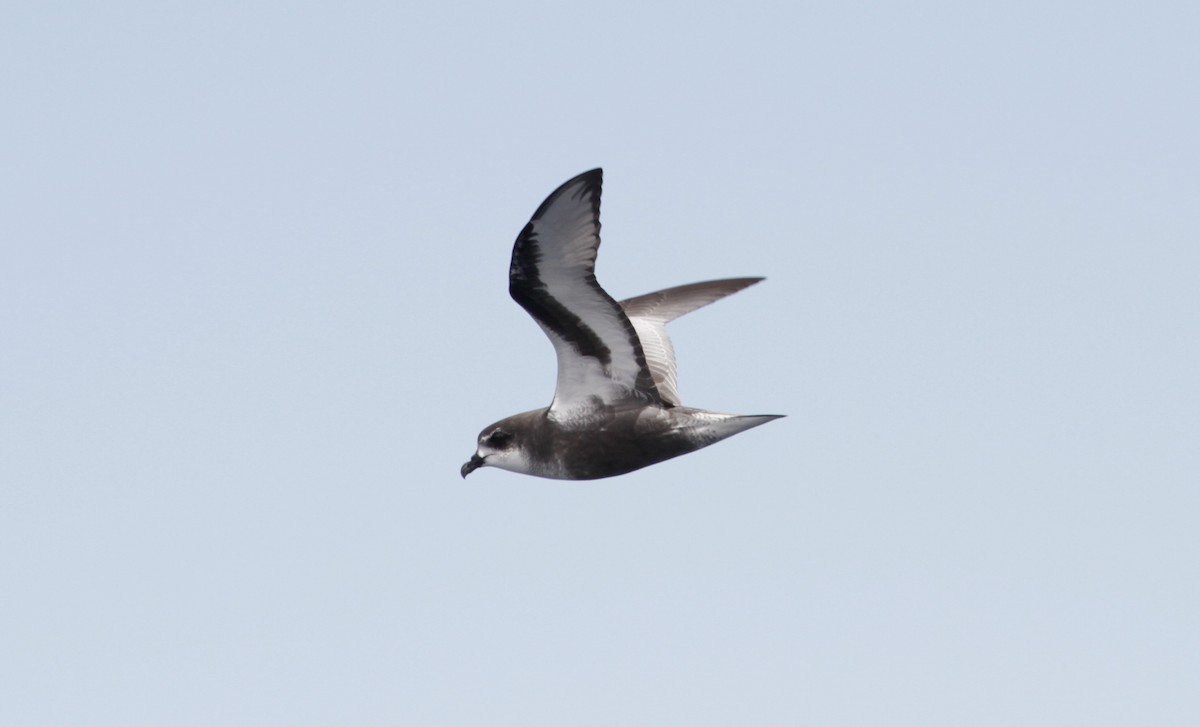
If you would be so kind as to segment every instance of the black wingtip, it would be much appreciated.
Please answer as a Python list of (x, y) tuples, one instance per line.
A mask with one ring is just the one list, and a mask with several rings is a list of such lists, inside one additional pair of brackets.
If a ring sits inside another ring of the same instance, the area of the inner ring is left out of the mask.
[(585, 178), (595, 177), (597, 181), (601, 180), (603, 176), (603, 171), (602, 167), (597, 167), (577, 175), (572, 181)]
[(603, 171), (601, 167), (596, 168), (579, 174), (560, 185), (544, 200), (531, 217), (531, 222), (539, 220), (547, 209), (562, 195), (573, 189), (581, 189), (586, 193), (591, 191), (595, 214), (598, 214), (600, 197), (603, 180)]
[(549, 196), (553, 197), (565, 189), (578, 184), (582, 182), (589, 186), (602, 184), (603, 178), (603, 169), (599, 167), (578, 174), (560, 185), (556, 191)]

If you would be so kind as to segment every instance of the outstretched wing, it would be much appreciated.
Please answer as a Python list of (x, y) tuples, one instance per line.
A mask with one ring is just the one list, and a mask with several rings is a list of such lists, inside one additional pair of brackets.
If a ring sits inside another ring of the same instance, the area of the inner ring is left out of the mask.
[(595, 260), (600, 241), (599, 213), (603, 170), (594, 168), (564, 183), (541, 204), (514, 244), (510, 268), (510, 296), (538, 322), (554, 346), (558, 364), (557, 386), (549, 414), (559, 420), (585, 417), (600, 404), (611, 405), (630, 400), (662, 404), (636, 331), (619, 304), (600, 287), (594, 275)]
[(666, 323), (696, 309), (739, 291), (764, 279), (757, 277), (708, 281), (675, 287), (624, 300), (620, 304), (636, 331), (642, 346), (645, 358), (661, 398), (669, 405), (682, 406), (676, 385), (676, 365), (673, 347), (665, 328)]

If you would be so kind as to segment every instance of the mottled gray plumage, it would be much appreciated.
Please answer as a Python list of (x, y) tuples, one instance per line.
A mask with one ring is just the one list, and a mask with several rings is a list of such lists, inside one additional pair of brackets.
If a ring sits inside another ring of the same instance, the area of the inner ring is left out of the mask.
[(460, 468), (463, 477), (483, 465), (542, 477), (577, 480), (602, 478), (627, 473), (701, 448), (777, 418), (782, 415), (730, 415), (682, 406), (677, 389), (674, 352), (664, 324), (682, 315), (759, 282), (762, 278), (725, 279), (679, 286), (617, 302), (600, 287), (593, 273), (599, 242), (599, 214), (602, 172), (597, 168), (565, 182), (542, 203), (515, 242), (510, 269), (510, 294), (542, 328), (556, 349), (559, 377), (551, 406), (518, 414), (490, 425), (479, 434), (477, 452)]

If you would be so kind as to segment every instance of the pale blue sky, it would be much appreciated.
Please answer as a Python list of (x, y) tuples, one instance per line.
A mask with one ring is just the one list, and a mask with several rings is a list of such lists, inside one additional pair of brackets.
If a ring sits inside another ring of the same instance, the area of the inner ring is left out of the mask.
[[(682, 4), (112, 3), (9, 3), (0, 13), (0, 717), (3, 725), (1048, 725), (1193, 725), (1200, 719), (1200, 211), (1200, 14), (1195, 3)], [(549, 402), (555, 370), (551, 346), (505, 291), (510, 244), (538, 203), (563, 180), (597, 165), (606, 169), (599, 279), (617, 298), (718, 276), (768, 275), (768, 281), (673, 324), (684, 402), (717, 410), (790, 416), (697, 453), (613, 480), (563, 484), (492, 470), (457, 476), (484, 424)]]

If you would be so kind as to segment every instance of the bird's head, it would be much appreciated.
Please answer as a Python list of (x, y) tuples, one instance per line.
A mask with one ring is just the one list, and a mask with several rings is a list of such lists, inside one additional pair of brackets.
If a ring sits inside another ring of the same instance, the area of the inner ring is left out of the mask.
[(519, 429), (513, 426), (510, 418), (488, 426), (478, 436), (476, 453), (462, 466), (460, 472), (463, 478), (480, 467), (489, 466), (519, 472), (528, 472), (526, 457), (520, 445)]

